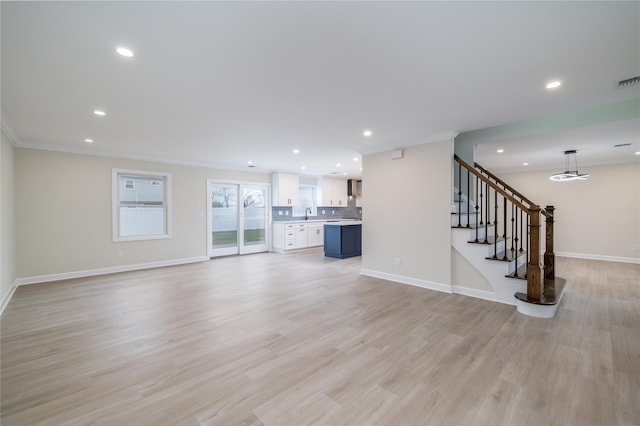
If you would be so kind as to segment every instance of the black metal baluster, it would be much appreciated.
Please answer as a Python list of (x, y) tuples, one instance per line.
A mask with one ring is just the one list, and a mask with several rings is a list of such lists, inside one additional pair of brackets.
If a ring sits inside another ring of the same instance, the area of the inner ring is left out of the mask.
[(518, 247), (518, 210), (520, 210), (521, 215), (521, 211), (517, 206), (514, 214), (515, 218), (515, 249), (514, 253), (515, 259), (515, 276), (518, 277), (518, 257), (520, 254), (517, 249)]
[(461, 227), (461, 207), (462, 199), (461, 195), (462, 195), (461, 187), (462, 183), (461, 176), (461, 171), (462, 167), (461, 163), (458, 164), (459, 172), (459, 177), (458, 181), (459, 185), (458, 198), (458, 212), (457, 210), (458, 218), (458, 227)]
[(483, 189), (484, 189), (482, 184), (480, 184), (480, 202), (479, 204), (481, 208), (480, 209), (480, 225), (482, 225), (484, 224), (483, 219), (483, 212), (484, 208), (483, 199)]
[[(526, 221), (526, 241), (525, 246), (527, 247), (526, 254), (526, 258), (527, 266), (529, 263), (530, 252), (529, 239), (529, 235), (530, 231), (529, 226), (529, 214), (527, 214)], [(525, 269), (525, 278), (527, 278), (528, 267), (526, 268)]]
[(513, 255), (514, 253), (514, 240), (515, 236), (514, 221), (515, 221), (514, 216), (515, 208), (515, 204), (511, 203), (511, 208), (512, 206), (511, 213), (511, 220), (510, 218), (511, 224), (511, 246), (510, 250)]
[(478, 221), (478, 211), (479, 207), (478, 202), (478, 189), (479, 179), (476, 175), (475, 194), (475, 243), (478, 243), (478, 226), (479, 228)]
[(486, 183), (485, 191), (486, 199), (486, 207), (485, 236), (485, 243), (488, 243), (488, 228), (490, 221), (490, 191), (488, 183)]
[(520, 245), (519, 250), (521, 254), (523, 251), (522, 242), (524, 238), (523, 227), (524, 220), (523, 219), (523, 211), (524, 210), (520, 209)]
[(470, 223), (470, 172), (471, 171), (467, 170), (467, 226), (465, 227), (470, 228)]
[(494, 192), (494, 254), (493, 258), (497, 260), (498, 230), (497, 228), (498, 224), (498, 193), (495, 189)]
[(504, 249), (504, 255), (503, 260), (508, 260), (507, 251), (507, 245), (506, 247), (507, 241), (507, 198), (503, 196), (503, 238), (505, 246)]

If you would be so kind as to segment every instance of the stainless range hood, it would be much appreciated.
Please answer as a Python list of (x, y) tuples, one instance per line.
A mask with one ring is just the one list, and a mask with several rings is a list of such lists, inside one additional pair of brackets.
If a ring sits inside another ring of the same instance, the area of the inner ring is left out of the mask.
[(347, 182), (347, 190), (348, 196), (359, 196), (360, 194), (358, 190), (358, 185), (359, 181), (360, 183), (363, 181), (354, 179), (349, 179)]

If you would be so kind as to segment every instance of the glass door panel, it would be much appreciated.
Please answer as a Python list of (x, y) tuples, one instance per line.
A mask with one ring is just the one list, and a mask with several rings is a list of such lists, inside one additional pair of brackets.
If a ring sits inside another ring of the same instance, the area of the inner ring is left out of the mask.
[(239, 225), (239, 208), (238, 204), (239, 186), (231, 184), (220, 184), (214, 183), (211, 187), (211, 213), (210, 256), (216, 256), (237, 254), (239, 245), (238, 239)]
[(239, 254), (244, 254), (269, 251), (270, 194), (268, 185), (260, 184), (225, 182), (217, 182), (213, 180), (207, 180), (208, 194), (208, 204), (210, 208), (207, 220), (208, 257), (212, 257)]
[(254, 185), (242, 185), (243, 203), (242, 221), (243, 227), (243, 238), (240, 249), (241, 254), (267, 251), (267, 205), (266, 201), (267, 195), (267, 191), (266, 187)]

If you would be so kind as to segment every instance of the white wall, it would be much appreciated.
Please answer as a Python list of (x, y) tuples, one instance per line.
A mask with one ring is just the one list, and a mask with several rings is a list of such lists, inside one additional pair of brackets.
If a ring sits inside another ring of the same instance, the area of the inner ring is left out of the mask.
[[(206, 178), (271, 183), (271, 174), (219, 170), (131, 160), (17, 148), (15, 152), (15, 174), (16, 240), (17, 276), (20, 282), (38, 280), (33, 277), (48, 276), (143, 264), (205, 258), (207, 253), (206, 216)], [(114, 243), (112, 239), (111, 202), (112, 168), (117, 168), (172, 173), (172, 211), (173, 237), (169, 239)], [(124, 257), (116, 258), (116, 250), (122, 250)]]
[[(490, 282), (461, 254), (453, 247), (451, 247), (452, 265), (452, 286), (461, 287), (493, 293), (494, 289)], [(505, 274), (507, 269), (505, 268)]]
[[(363, 180), (366, 184), (366, 195), (363, 199), (363, 225), (362, 272), (365, 274), (447, 291), (451, 291), (451, 236), (450, 223), (452, 141), (448, 140), (405, 148), (403, 159), (392, 160), (390, 151), (363, 156)], [(400, 266), (395, 265), (395, 259), (400, 259)]]
[(3, 308), (8, 301), (16, 278), (15, 269), (14, 197), (14, 153), (15, 149), (6, 137), (4, 133), (0, 132), (1, 145), (0, 156), (0, 185), (1, 189), (0, 206), (0, 239), (1, 243), (0, 248), (0, 294)]
[(633, 262), (640, 262), (640, 253), (632, 248), (640, 243), (640, 162), (614, 165), (584, 167), (584, 171), (590, 172), (590, 177), (584, 181), (556, 182), (549, 180), (549, 176), (557, 170), (502, 174), (499, 177), (533, 201), (544, 205), (552, 205), (556, 206), (554, 233), (555, 252), (561, 255)]

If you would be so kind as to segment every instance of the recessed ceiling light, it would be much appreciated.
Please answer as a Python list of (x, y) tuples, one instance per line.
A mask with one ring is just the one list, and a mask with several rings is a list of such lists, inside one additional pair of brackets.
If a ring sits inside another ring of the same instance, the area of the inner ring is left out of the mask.
[(499, 153), (499, 154), (504, 152), (504, 149), (499, 149), (498, 148), (497, 153)]
[(359, 158), (358, 157), (354, 157), (353, 160), (355, 162), (359, 161)]
[(365, 137), (369, 137), (372, 136), (373, 132), (370, 130), (365, 130), (363, 133), (363, 134)]
[(92, 143), (95, 141), (92, 139), (88, 138), (83, 140), (85, 141), (84, 142), (88, 143)]
[(346, 176), (347, 174), (347, 172), (345, 172), (342, 174)]
[(527, 166), (530, 164), (528, 162), (524, 162), (523, 165), (523, 166)]
[(295, 154), (299, 154), (300, 152), (300, 150), (298, 149), (293, 149), (292, 153), (293, 152)]
[(557, 81), (552, 81), (546, 84), (546, 88), (549, 89), (554, 89), (560, 87), (562, 83), (561, 81), (555, 80)]
[(248, 161), (249, 166), (250, 165), (253, 164), (253, 161)]
[(123, 47), (118, 47), (116, 50), (116, 52), (122, 56), (127, 57), (133, 57), (133, 53), (130, 49)]
[(337, 162), (336, 167), (341, 167), (341, 165), (342, 164), (338, 163)]
[(637, 155), (640, 155), (640, 151), (636, 152), (633, 154)]
[(94, 114), (100, 116), (104, 116), (107, 114), (104, 111), (100, 110), (94, 110)]
[(363, 168), (361, 166), (360, 171), (363, 171)]
[(306, 166), (301, 166), (300, 169), (302, 170), (306, 170)]

